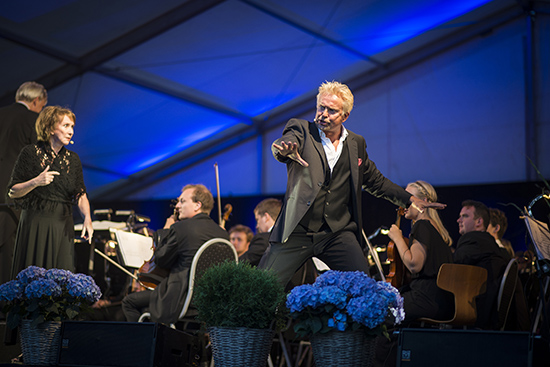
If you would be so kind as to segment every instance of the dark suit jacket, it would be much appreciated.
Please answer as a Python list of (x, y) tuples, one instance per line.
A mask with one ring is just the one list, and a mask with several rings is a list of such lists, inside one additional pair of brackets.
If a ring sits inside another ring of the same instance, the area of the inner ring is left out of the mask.
[(189, 272), (193, 257), (202, 244), (213, 238), (220, 238), (229, 239), (228, 233), (217, 224), (207, 215), (207, 214), (201, 213), (190, 218), (174, 223), (169, 230), (162, 229), (157, 232), (159, 239), (155, 255), (155, 264), (162, 268), (170, 269), (170, 274), (156, 287), (151, 296), (149, 307), (152, 321), (156, 322), (173, 323), (177, 321), (187, 294)]
[(487, 289), (486, 293), (479, 296), (476, 303), (478, 314), (476, 326), (486, 329), (496, 329), (498, 324), (497, 305), (497, 298), (500, 280), (503, 274), (508, 262), (495, 240), (488, 232), (474, 231), (466, 233), (459, 238), (453, 258), (455, 263), (473, 265), (485, 268), (487, 271)]
[[(286, 192), (282, 209), (272, 230), (270, 241), (277, 242), (286, 242), (315, 199), (325, 179), (327, 171), (330, 171), (318, 129), (315, 124), (301, 119), (290, 119), (283, 132), (283, 136), (275, 141), (278, 145), (281, 141), (298, 143), (299, 154), (310, 165), (306, 168), (294, 161), (279, 155), (276, 149), (272, 146), (272, 151), (275, 158), (281, 162), (286, 163), (288, 176)], [(366, 151), (366, 143), (364, 138), (348, 130), (347, 142), (350, 156), (339, 159), (349, 159), (351, 170), (351, 177), (353, 188), (351, 195), (353, 205), (351, 209), (352, 219), (357, 225), (356, 235), (360, 244), (362, 243), (361, 230), (362, 225), (361, 210), (361, 190), (363, 189), (377, 197), (382, 197), (400, 206), (406, 206), (409, 201), (411, 195), (402, 188), (383, 176), (374, 163), (370, 160)]]
[[(7, 197), (7, 187), (10, 180), (14, 165), (22, 148), (27, 145), (35, 143), (36, 139), (35, 122), (37, 118), (38, 114), (27, 109), (27, 107), (19, 103), (15, 103), (0, 109), (0, 204), (10, 203), (14, 202)], [(4, 283), (11, 280), (11, 266), (15, 242), (15, 235), (20, 214), (20, 211), (12, 207), (7, 207), (0, 205), (0, 284)]]
[(7, 187), (14, 166), (21, 149), (25, 146), (36, 142), (36, 137), (35, 124), (38, 114), (27, 109), (27, 107), (19, 103), (15, 103), (0, 109), (0, 188), (1, 192), (0, 199), (0, 203), (6, 203)]
[(256, 234), (252, 239), (247, 251), (239, 257), (239, 261), (246, 261), (254, 266), (258, 266), (261, 258), (269, 245), (269, 240), (270, 232), (265, 232)]

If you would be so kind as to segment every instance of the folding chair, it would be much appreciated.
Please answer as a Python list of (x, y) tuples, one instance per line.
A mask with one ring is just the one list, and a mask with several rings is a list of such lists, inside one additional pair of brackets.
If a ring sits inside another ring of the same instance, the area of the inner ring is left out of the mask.
[(516, 259), (511, 259), (508, 264), (502, 277), (497, 298), (497, 308), (499, 323), (499, 329), (502, 331), (505, 327), (509, 312), (514, 296), (519, 275), (518, 272), (518, 265)]
[[(215, 238), (205, 242), (199, 249), (193, 258), (189, 274), (188, 291), (183, 307), (177, 320), (184, 322), (184, 329), (189, 322), (195, 322), (194, 318), (190, 317), (190, 307), (192, 303), (194, 285), (196, 280), (200, 278), (206, 269), (213, 266), (221, 263), (227, 260), (233, 260), (238, 263), (238, 255), (233, 245), (228, 240), (221, 238)], [(138, 322), (142, 322), (150, 318), (150, 312), (145, 312), (140, 317)], [(175, 324), (171, 324), (171, 328), (175, 328)]]

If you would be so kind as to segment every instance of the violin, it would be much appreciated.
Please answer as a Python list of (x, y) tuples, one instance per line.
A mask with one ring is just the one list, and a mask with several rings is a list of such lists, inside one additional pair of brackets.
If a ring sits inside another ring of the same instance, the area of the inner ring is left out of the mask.
[[(390, 241), (387, 246), (387, 258), (390, 263), (390, 267), (388, 275), (386, 277), (386, 281), (392, 284), (395, 288), (399, 288), (409, 283), (411, 279), (411, 274), (410, 272), (403, 262), (399, 254), (397, 247), (393, 241)], [(405, 208), (400, 207), (397, 211), (396, 227), (400, 227), (401, 218), (405, 213)], [(406, 244), (409, 245), (409, 238), (404, 238)]]
[(233, 209), (232, 205), (230, 204), (226, 204), (224, 207), (224, 212), (220, 220), (220, 226), (225, 229), (225, 225), (227, 221), (228, 221)]
[[(155, 242), (153, 240), (153, 254), (150, 260), (144, 262), (144, 263), (139, 269), (137, 275), (140, 284), (144, 287), (150, 290), (155, 289), (158, 284), (165, 278), (169, 275), (170, 271), (166, 269), (156, 266), (154, 259), (155, 257), (154, 252), (156, 248)], [(177, 222), (179, 216), (178, 211), (173, 203), (174, 211), (171, 217)]]

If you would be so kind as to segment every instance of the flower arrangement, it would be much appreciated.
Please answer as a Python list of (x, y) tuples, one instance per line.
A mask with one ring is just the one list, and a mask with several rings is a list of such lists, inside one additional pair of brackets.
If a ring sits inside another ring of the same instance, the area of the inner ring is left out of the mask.
[(31, 326), (35, 327), (42, 322), (70, 320), (74, 319), (84, 311), (88, 311), (91, 305), (101, 297), (101, 292), (91, 276), (83, 274), (74, 274), (70, 271), (59, 269), (46, 269), (35, 266), (29, 266), (18, 274), (16, 279), (0, 285), (0, 301), (6, 301), (3, 312), (7, 312), (7, 325), (11, 328), (17, 327), (21, 320), (31, 320)]
[(389, 316), (396, 325), (404, 319), (403, 299), (397, 290), (389, 283), (382, 281), (377, 282), (364, 273), (357, 271), (353, 272), (327, 271), (318, 277), (314, 284), (308, 284), (295, 287), (288, 296), (286, 304), (292, 317), (297, 320), (294, 329), (299, 336), (304, 336), (319, 333), (326, 333), (332, 330), (342, 331), (364, 329), (367, 334), (374, 336), (383, 334), (388, 335), (384, 321)]

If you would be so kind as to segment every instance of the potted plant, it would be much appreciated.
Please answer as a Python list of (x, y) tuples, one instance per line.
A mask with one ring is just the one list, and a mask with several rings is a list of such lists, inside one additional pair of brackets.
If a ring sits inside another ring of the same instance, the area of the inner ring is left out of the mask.
[(212, 345), (215, 366), (265, 366), (276, 327), (284, 323), (285, 313), (284, 303), (285, 295), (283, 286), (279, 283), (275, 274), (269, 271), (258, 269), (247, 263), (236, 263), (227, 261), (206, 270), (200, 278), (196, 281), (194, 291), (194, 303), (198, 311), (197, 318), (207, 326)]
[(74, 320), (90, 309), (90, 305), (97, 301), (101, 296), (101, 292), (91, 276), (83, 274), (74, 274), (69, 271), (60, 269), (46, 269), (35, 266), (29, 266), (18, 274), (16, 279), (0, 285), (0, 300), (5, 302), (4, 311), (7, 315), (7, 326), (11, 328), (21, 327), (21, 346), (24, 362), (28, 364), (41, 365), (49, 365), (57, 363), (57, 352), (60, 335), (60, 328), (62, 320)]
[(389, 318), (395, 323), (400, 323), (404, 318), (403, 300), (396, 288), (383, 281), (377, 282), (364, 273), (359, 271), (353, 272), (327, 271), (318, 277), (314, 284), (308, 284), (295, 287), (288, 296), (286, 304), (290, 312), (290, 316), (295, 319), (294, 331), (300, 336), (310, 336), (314, 357), (317, 365), (328, 366), (369, 366), (374, 355), (375, 337), (383, 334), (388, 336), (385, 321)]

